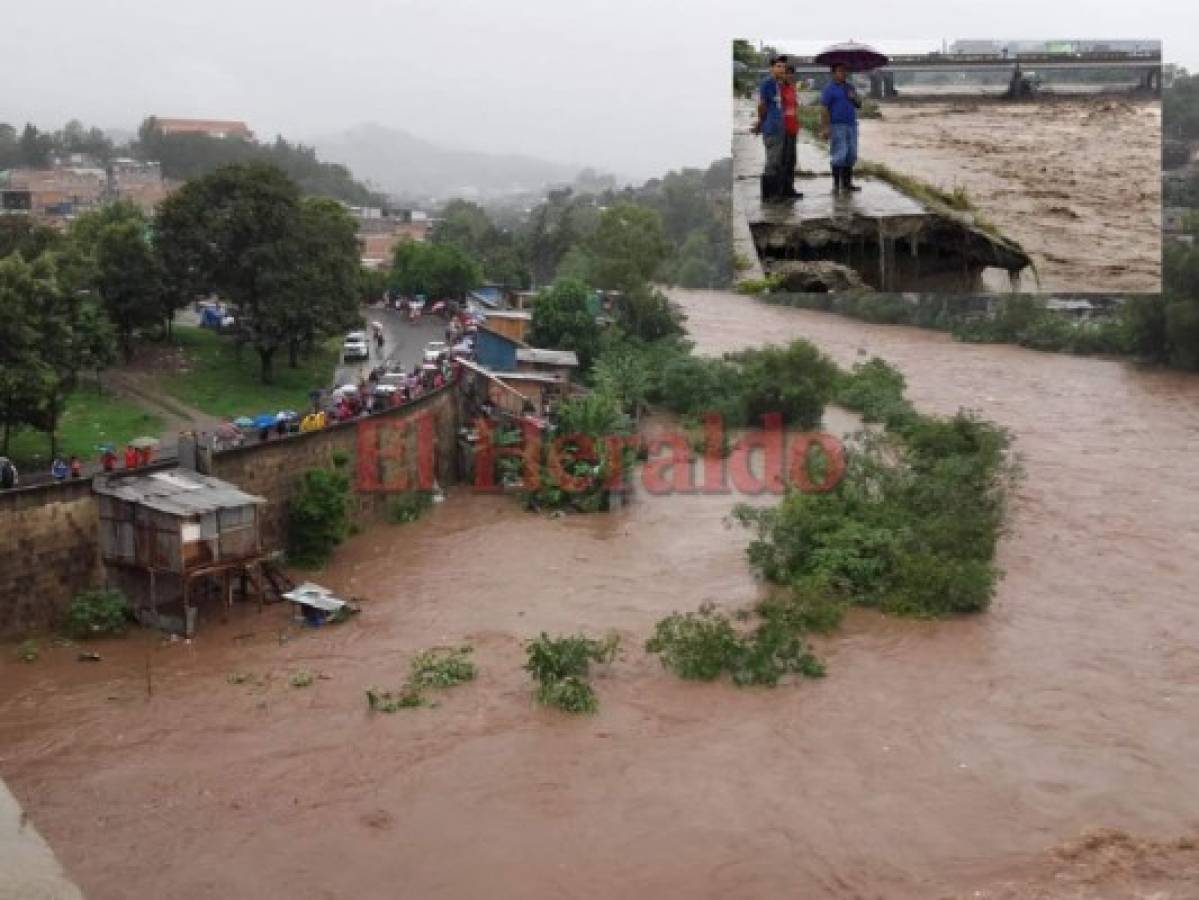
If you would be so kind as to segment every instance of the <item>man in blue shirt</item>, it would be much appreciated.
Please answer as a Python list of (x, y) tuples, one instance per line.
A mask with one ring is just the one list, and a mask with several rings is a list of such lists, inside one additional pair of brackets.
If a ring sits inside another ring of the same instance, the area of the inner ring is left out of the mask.
[(784, 120), (783, 91), (786, 80), (787, 56), (772, 57), (770, 74), (759, 86), (759, 100), (757, 108), (757, 119), (752, 128), (753, 134), (761, 134), (765, 143), (766, 160), (761, 180), (761, 199), (765, 201), (794, 199), (790, 195), (794, 192), (793, 175), (789, 179), (784, 171), (787, 151), (787, 138)]
[(830, 159), (834, 181), (834, 192), (861, 190), (852, 183), (853, 168), (857, 160), (858, 136), (857, 110), (861, 103), (853, 86), (847, 79), (848, 69), (843, 63), (832, 66), (832, 79), (825, 87), (821, 95), (822, 137), (830, 141)]

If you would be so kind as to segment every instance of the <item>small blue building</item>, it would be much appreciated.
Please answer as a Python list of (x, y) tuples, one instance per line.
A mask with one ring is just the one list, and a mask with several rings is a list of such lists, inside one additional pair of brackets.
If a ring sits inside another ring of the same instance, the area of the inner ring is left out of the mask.
[(515, 371), (517, 367), (517, 350), (527, 346), (521, 342), (490, 329), (485, 325), (479, 325), (475, 336), (474, 347), (475, 357), (479, 365), (496, 372)]

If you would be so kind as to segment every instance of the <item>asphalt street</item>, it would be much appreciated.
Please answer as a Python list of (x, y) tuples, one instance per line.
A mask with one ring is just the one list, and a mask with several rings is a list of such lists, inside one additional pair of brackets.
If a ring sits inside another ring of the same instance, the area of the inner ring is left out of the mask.
[(444, 340), (445, 321), (437, 315), (426, 315), (419, 318), (416, 323), (410, 323), (399, 313), (380, 305), (364, 308), (365, 328), (370, 338), (370, 323), (376, 321), (383, 325), (385, 343), (381, 355), (375, 346), (373, 339), (369, 341), (371, 356), (369, 360), (346, 363), (340, 356), (334, 375), (333, 385), (356, 384), (376, 366), (384, 364), (393, 369), (411, 370), (413, 366), (423, 361), (423, 349), (428, 342)]

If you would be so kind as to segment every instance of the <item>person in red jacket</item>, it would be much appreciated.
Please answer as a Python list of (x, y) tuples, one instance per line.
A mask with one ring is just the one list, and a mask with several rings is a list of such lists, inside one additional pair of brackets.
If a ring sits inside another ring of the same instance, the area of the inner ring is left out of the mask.
[(136, 449), (130, 446), (127, 446), (124, 451), (124, 460), (125, 468), (130, 469), (136, 468), (138, 465), (138, 453)]

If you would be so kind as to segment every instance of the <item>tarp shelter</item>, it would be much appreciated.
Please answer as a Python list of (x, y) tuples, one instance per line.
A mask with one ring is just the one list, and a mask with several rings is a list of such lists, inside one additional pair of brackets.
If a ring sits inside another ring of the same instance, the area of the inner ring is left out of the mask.
[(159, 623), (159, 606), (181, 602), (183, 629), (190, 634), (194, 624), (193, 601), (212, 593), (215, 581), (226, 606), (232, 603), (232, 576), (239, 576), (243, 599), (252, 580), (262, 598), (258, 567), (263, 559), (260, 531), (260, 508), (267, 500), (244, 492), (233, 485), (188, 469), (178, 468), (141, 475), (113, 474), (96, 476), (92, 486), (99, 497), (101, 556), (108, 569), (133, 600), (141, 619)]

